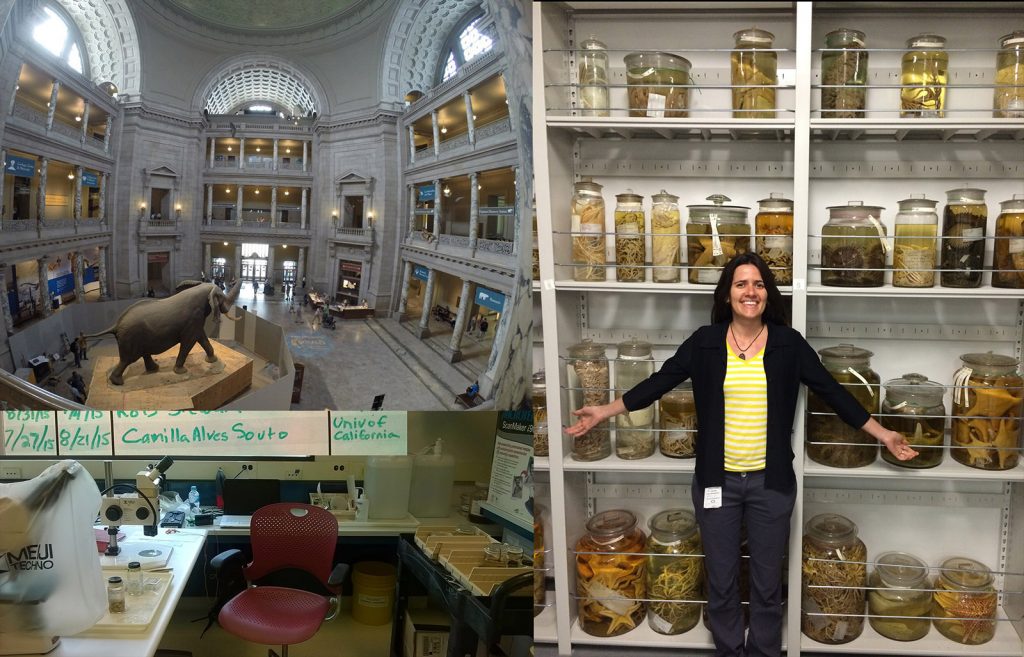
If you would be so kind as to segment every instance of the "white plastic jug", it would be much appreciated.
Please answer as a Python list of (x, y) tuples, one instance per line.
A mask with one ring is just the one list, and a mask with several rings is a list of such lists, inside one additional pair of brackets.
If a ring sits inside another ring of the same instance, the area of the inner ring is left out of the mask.
[(432, 453), (416, 455), (414, 458), (409, 505), (409, 511), (418, 518), (448, 517), (452, 510), (452, 491), (454, 478), (455, 460), (452, 455), (442, 453), (443, 447), (442, 440), (438, 439), (431, 449)]
[(412, 479), (413, 461), (412, 456), (368, 456), (367, 460), (364, 479), (365, 496), (370, 500), (369, 519), (403, 519), (409, 514), (409, 493)]

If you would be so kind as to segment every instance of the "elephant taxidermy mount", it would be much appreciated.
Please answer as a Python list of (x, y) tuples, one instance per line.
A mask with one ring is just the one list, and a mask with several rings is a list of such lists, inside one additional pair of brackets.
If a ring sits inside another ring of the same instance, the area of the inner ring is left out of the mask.
[(123, 385), (123, 374), (125, 369), (140, 358), (144, 360), (146, 372), (154, 372), (160, 369), (153, 356), (181, 344), (174, 369), (177, 374), (187, 373), (184, 367), (187, 356), (198, 341), (206, 353), (206, 361), (212, 363), (218, 360), (206, 333), (205, 322), (211, 314), (221, 313), (234, 322), (239, 318), (230, 316), (230, 310), (237, 299), (241, 286), (239, 278), (227, 294), (213, 283), (202, 283), (182, 290), (165, 299), (144, 299), (127, 308), (112, 327), (85, 337), (91, 338), (113, 333), (118, 344), (119, 362), (107, 378), (112, 385)]

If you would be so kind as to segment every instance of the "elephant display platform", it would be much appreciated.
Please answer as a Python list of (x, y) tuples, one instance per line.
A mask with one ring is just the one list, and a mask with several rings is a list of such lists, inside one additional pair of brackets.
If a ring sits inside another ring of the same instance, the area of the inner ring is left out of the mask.
[(141, 360), (130, 365), (124, 372), (122, 385), (114, 385), (109, 382), (107, 374), (120, 364), (118, 356), (98, 356), (89, 389), (88, 404), (91, 408), (110, 410), (150, 409), (155, 410), (216, 410), (248, 389), (252, 384), (254, 367), (252, 358), (212, 338), (210, 342), (218, 358), (216, 362), (208, 362), (203, 347), (197, 343), (185, 359), (183, 375), (173, 371), (179, 348), (173, 347), (152, 357), (161, 369), (147, 373), (145, 365)]

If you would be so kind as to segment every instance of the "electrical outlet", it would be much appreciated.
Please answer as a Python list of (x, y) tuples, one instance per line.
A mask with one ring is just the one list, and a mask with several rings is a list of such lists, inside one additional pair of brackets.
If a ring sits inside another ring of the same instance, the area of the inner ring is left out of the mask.
[(0, 480), (17, 480), (22, 478), (22, 473), (21, 468), (10, 466), (0, 466)]
[(302, 478), (302, 469), (298, 467), (289, 468), (286, 474), (286, 479), (296, 480)]

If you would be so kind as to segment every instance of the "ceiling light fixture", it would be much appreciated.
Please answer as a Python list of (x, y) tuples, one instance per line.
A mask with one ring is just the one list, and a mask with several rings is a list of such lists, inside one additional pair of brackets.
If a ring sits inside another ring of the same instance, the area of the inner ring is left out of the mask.
[(261, 151), (260, 147), (256, 147), (256, 152), (260, 152)]
[(225, 241), (224, 243), (223, 241), (223, 245), (228, 247), (229, 243)]
[(442, 126), (440, 130), (441, 134), (446, 134), (447, 132), (447, 127), (443, 126)]
[(231, 188), (227, 187), (229, 188), (225, 188), (225, 192), (228, 193), (232, 192), (231, 191)]
[(473, 114), (472, 117), (473, 120), (477, 120), (477, 115)]
[(74, 173), (70, 172), (68, 174), (68, 179), (70, 180), (74, 180), (75, 178), (75, 177)]
[(82, 119), (81, 116), (75, 116), (75, 121), (77, 122), (81, 122)]
[(290, 194), (291, 193), (287, 190), (284, 191), (284, 196), (289, 196)]
[(230, 146), (228, 146), (227, 149), (230, 153), (232, 151), (232, 147)]
[(256, 194), (254, 195), (258, 195), (260, 194), (260, 190), (259, 189), (255, 189), (254, 193)]
[(288, 148), (286, 149), (286, 153), (290, 154), (292, 149)]

